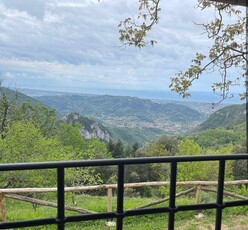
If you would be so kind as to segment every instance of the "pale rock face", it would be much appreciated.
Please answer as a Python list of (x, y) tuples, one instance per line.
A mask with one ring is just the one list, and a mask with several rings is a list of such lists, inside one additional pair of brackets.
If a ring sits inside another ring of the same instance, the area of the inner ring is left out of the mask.
[(81, 131), (82, 136), (86, 138), (87, 139), (95, 138), (98, 139), (103, 140), (109, 142), (111, 138), (110, 134), (109, 133), (102, 130), (97, 123), (94, 123), (90, 125), (91, 129), (91, 131), (88, 130), (84, 127)]
[(61, 120), (64, 122), (72, 123), (73, 124), (77, 122), (81, 123), (83, 127), (81, 130), (81, 134), (84, 138), (89, 139), (94, 138), (105, 141), (109, 142), (111, 140), (111, 136), (108, 130), (104, 129), (102, 125), (101, 125), (93, 119), (90, 119), (86, 117), (84, 117), (79, 114), (74, 112), (75, 113), (71, 113), (63, 117)]

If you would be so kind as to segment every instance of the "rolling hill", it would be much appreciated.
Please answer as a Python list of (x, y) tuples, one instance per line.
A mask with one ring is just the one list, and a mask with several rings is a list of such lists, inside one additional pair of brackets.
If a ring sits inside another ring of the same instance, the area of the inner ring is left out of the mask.
[(135, 97), (113, 96), (104, 95), (102, 96), (91, 96), (69, 95), (62, 95), (60, 96), (45, 96), (37, 97), (35, 98), (47, 105), (57, 109), (60, 113), (65, 114), (72, 111), (72, 110), (81, 114), (100, 117), (103, 116), (128, 116), (143, 121), (150, 121), (156, 117), (161, 117), (166, 118), (172, 121), (176, 121), (183, 122), (201, 120), (202, 114), (196, 111), (185, 106), (171, 103), (162, 104), (156, 103), (146, 99), (140, 99)]
[(210, 129), (225, 127), (229, 127), (242, 124), (245, 122), (245, 117), (246, 111), (245, 104), (241, 104), (243, 105), (231, 105), (223, 108), (217, 111), (210, 115), (208, 119), (204, 121), (195, 128), (194, 127), (193, 132), (198, 132)]
[(76, 112), (84, 116), (93, 117), (93, 118), (101, 121), (106, 127), (152, 128), (159, 129), (171, 134), (175, 134), (179, 132), (184, 132), (189, 128), (193, 127), (205, 118), (203, 114), (186, 106), (173, 103), (169, 103), (162, 104), (146, 99), (141, 99), (134, 97), (125, 96), (93, 95), (56, 95), (54, 96), (41, 96), (36, 98), (46, 105), (56, 109), (61, 114), (67, 114), (71, 112)]

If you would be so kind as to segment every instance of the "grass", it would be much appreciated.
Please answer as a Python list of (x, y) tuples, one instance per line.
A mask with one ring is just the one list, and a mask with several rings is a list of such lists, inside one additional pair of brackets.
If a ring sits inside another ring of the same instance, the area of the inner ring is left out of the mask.
[[(24, 202), (7, 199), (6, 200), (7, 220), (9, 221), (56, 217), (56, 209), (48, 207), (40, 206), (34, 208), (32, 204)], [(215, 210), (202, 211), (204, 217), (200, 219), (195, 218), (196, 211), (178, 212), (176, 215), (175, 229), (180, 230), (199, 230), (214, 229), (215, 217)], [(153, 215), (149, 215), (134, 217), (130, 217), (124, 218), (124, 230), (163, 230), (167, 229), (167, 224), (168, 214), (157, 214)], [(235, 208), (224, 209), (223, 214), (223, 218), (224, 230), (229, 229), (248, 229), (248, 218), (246, 215), (248, 212), (248, 207), (233, 207)], [(107, 198), (99, 196), (78, 195), (76, 199), (78, 207), (99, 212), (107, 212)], [(81, 229), (90, 230), (114, 230), (116, 227), (108, 227), (105, 220), (98, 221), (89, 221), (77, 223), (66, 223), (66, 229), (73, 230)], [(155, 199), (149, 198), (126, 198), (124, 203), (125, 209), (130, 209), (153, 201)], [(177, 205), (194, 203), (194, 198), (177, 198)], [(27, 228), (25, 229), (56, 229), (58, 228), (52, 225), (50, 226), (46, 226)], [(66, 205), (72, 205), (70, 195), (67, 195), (66, 200)], [(113, 210), (116, 210), (116, 197), (113, 197)], [(55, 197), (50, 196), (48, 201), (55, 201)], [(66, 215), (75, 215), (75, 212), (66, 212)], [(167, 203), (162, 205), (168, 205)]]

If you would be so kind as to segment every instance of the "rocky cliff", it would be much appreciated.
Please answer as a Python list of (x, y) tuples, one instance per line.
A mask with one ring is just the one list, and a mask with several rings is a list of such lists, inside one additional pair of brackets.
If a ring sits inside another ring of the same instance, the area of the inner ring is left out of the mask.
[(74, 112), (62, 117), (61, 121), (62, 120), (64, 122), (70, 123), (74, 125), (77, 122), (81, 124), (82, 126), (81, 133), (84, 138), (88, 139), (95, 138), (104, 141), (109, 142), (111, 138), (111, 135), (107, 128), (105, 127), (101, 124), (96, 121), (96, 120), (85, 117), (75, 112)]

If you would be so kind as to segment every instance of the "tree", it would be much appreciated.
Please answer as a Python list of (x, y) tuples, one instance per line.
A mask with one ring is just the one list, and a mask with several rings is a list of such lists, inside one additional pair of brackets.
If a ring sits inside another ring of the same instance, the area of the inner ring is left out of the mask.
[(137, 17), (136, 20), (130, 17), (125, 19), (119, 23), (119, 34), (120, 34), (119, 38), (122, 43), (123, 46), (135, 46), (141, 48), (145, 46), (145, 45), (149, 43), (152, 45), (157, 42), (153, 40), (149, 41), (146, 41), (145, 38), (147, 34), (147, 32), (151, 30), (153, 26), (157, 24), (159, 20), (159, 16), (158, 15), (161, 9), (159, 6), (160, 0), (139, 0), (139, 12)]
[[(184, 163), (179, 163), (178, 168), (178, 180), (184, 181), (191, 180), (200, 180), (205, 179), (204, 177), (208, 175), (203, 169), (204, 163), (205, 162), (182, 162)], [(184, 156), (197, 155), (201, 155), (202, 153), (202, 148), (196, 143), (192, 140), (188, 139), (183, 139), (180, 143), (178, 147), (179, 149), (179, 153), (177, 154)]]
[(15, 108), (18, 95), (19, 94), (15, 93), (12, 95), (8, 95), (6, 88), (2, 87), (2, 82), (3, 82), (0, 78), (0, 128), (1, 138), (4, 139), (6, 135), (9, 125), (9, 118), (11, 111), (13, 111)]
[(77, 123), (73, 126), (72, 124), (68, 124), (68, 123), (63, 122), (58, 125), (56, 136), (56, 137), (61, 144), (65, 146), (70, 146), (77, 152), (81, 152), (86, 149), (87, 149), (87, 144), (85, 140), (82, 136), (80, 132), (81, 128), (81, 124)]
[(108, 151), (111, 152), (113, 157), (116, 158), (121, 158), (125, 157), (124, 152), (124, 146), (122, 141), (120, 140), (116, 141), (118, 142), (113, 142), (111, 139), (110, 141), (107, 145)]
[(136, 150), (137, 151), (139, 148), (139, 146), (138, 142), (136, 142), (132, 145), (127, 145), (125, 149), (125, 157), (135, 157)]
[[(196, 53), (196, 55), (192, 62), (191, 66), (184, 72), (180, 71), (176, 76), (172, 78), (172, 82), (170, 86), (173, 91), (177, 92), (184, 97), (190, 96), (189, 89), (193, 82), (198, 79), (204, 72), (219, 71), (221, 78), (219, 82), (214, 82), (212, 85), (213, 92), (219, 94), (223, 100), (233, 95), (230, 92), (230, 88), (235, 85), (242, 83), (245, 83), (245, 80), (242, 82), (242, 76), (246, 77), (247, 52), (246, 41), (246, 16), (242, 16), (242, 12), (233, 5), (213, 2), (203, 0), (199, 0), (198, 7), (202, 10), (214, 6), (216, 13), (216, 17), (210, 22), (206, 24), (202, 24), (202, 26), (209, 39), (213, 40), (213, 44), (210, 48), (207, 54)], [(235, 75), (230, 71), (234, 68), (237, 68), (242, 71), (236, 71)], [(227, 17), (235, 18), (235, 20), (228, 20)], [(243, 93), (242, 98), (247, 97)], [(228, 22), (225, 24), (225, 19)], [(244, 73), (242, 75), (238, 72)]]
[[(212, 87), (213, 92), (220, 95), (222, 100), (232, 96), (229, 89), (233, 86), (241, 83), (246, 84), (245, 80), (242, 81), (242, 77), (246, 76), (247, 53), (246, 34), (246, 16), (242, 15), (241, 10), (234, 5), (223, 3), (217, 1), (203, 0), (198, 0), (197, 7), (201, 10), (212, 8), (214, 9), (216, 17), (211, 21), (205, 24), (200, 24), (203, 28), (204, 32), (213, 43), (208, 52), (208, 54), (202, 54), (197, 52), (195, 57), (192, 61), (191, 66), (185, 71), (181, 71), (171, 78), (171, 82), (170, 86), (171, 90), (177, 92), (183, 97), (189, 97), (190, 95), (189, 90), (194, 81), (198, 80), (204, 72), (220, 71), (220, 78), (219, 82), (213, 82)], [(149, 43), (154, 44), (155, 40), (146, 41), (146, 35), (159, 21), (159, 14), (161, 10), (160, 5), (160, 0), (139, 0), (139, 12), (136, 19), (128, 18), (122, 21), (119, 25), (120, 38), (119, 38), (123, 45), (135, 46), (141, 48)], [(240, 69), (242, 73), (236, 73), (234, 77), (231, 71), (234, 67)], [(246, 97), (245, 93), (241, 95), (241, 98)], [(236, 17), (232, 21), (227, 18), (232, 18)]]
[(28, 101), (24, 101), (21, 105), (17, 106), (15, 110), (12, 113), (12, 121), (19, 121), (32, 122), (42, 133), (42, 135), (49, 137), (54, 135), (55, 132), (57, 127), (57, 117), (55, 109), (52, 109), (42, 104), (32, 104)]
[[(0, 162), (3, 163), (38, 162), (62, 160), (70, 160), (70, 154), (69, 150), (61, 145), (56, 139), (52, 138), (46, 138), (42, 136), (41, 132), (33, 123), (29, 122), (18, 121), (13, 123), (9, 129), (7, 134), (5, 138), (0, 140)], [(38, 170), (30, 171), (17, 171), (5, 172), (1, 174), (0, 180), (1, 186), (5, 187), (16, 186), (50, 186), (55, 184), (56, 180), (56, 172), (53, 170)]]
[(173, 137), (165, 136), (163, 136), (158, 139), (159, 140), (154, 141), (150, 144), (147, 147), (147, 151), (150, 156), (169, 156), (176, 155), (176, 154), (178, 151), (178, 142), (177, 138)]
[[(159, 140), (154, 141), (148, 145), (146, 149), (147, 155), (147, 156), (151, 157), (164, 156), (172, 156), (177, 154), (178, 152), (178, 140), (174, 137), (163, 136), (158, 139)], [(168, 179), (169, 175), (170, 168), (169, 164), (165, 163), (166, 164), (151, 164), (149, 169), (150, 171), (150, 177), (152, 181), (160, 180), (164, 180)]]
[(52, 109), (42, 104), (33, 102), (25, 101), (22, 99), (22, 95), (18, 92), (2, 86), (2, 81), (0, 78), (0, 135), (3, 140), (5, 138), (13, 122), (20, 121), (31, 122), (41, 131), (43, 135), (48, 137), (53, 135), (57, 126), (56, 125), (57, 117), (55, 109)]

